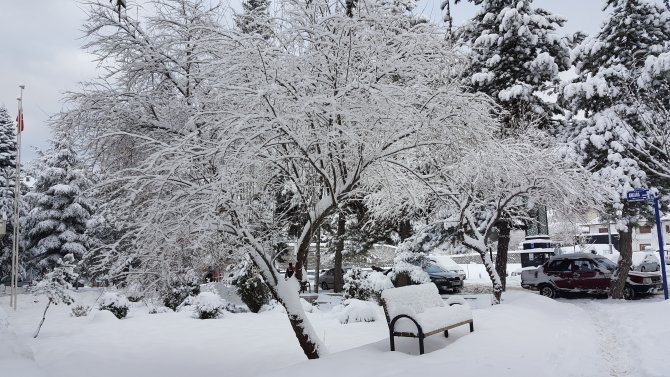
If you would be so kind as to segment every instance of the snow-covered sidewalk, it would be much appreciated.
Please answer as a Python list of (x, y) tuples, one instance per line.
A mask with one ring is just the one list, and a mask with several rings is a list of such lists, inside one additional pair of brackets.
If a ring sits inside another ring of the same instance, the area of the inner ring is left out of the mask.
[[(52, 307), (38, 340), (30, 337), (39, 321), (44, 302), (34, 302), (33, 296), (21, 295), (17, 312), (8, 311), (8, 297), (0, 297), (0, 307), (7, 313), (9, 328), (0, 326), (0, 345), (22, 344), (30, 348), (39, 367), (53, 377), (184, 376), (192, 375), (259, 376), (404, 376), (408, 375), (503, 376), (598, 376), (639, 377), (666, 376), (664, 342), (670, 338), (670, 328), (667, 324), (670, 303), (661, 301), (661, 296), (634, 302), (580, 299), (554, 301), (530, 292), (510, 291), (504, 295), (504, 303), (497, 306), (483, 305), (480, 299), (473, 309), (475, 332), (470, 334), (467, 327), (452, 330), (448, 339), (436, 334), (426, 339), (426, 354), (419, 357), (416, 339), (396, 338), (397, 352), (390, 352), (386, 324), (380, 307), (377, 322), (340, 324), (330, 304), (307, 314), (330, 351), (329, 355), (317, 361), (306, 361), (292, 332), (285, 314), (278, 310), (261, 313), (226, 314), (223, 318), (211, 320), (195, 320), (188, 309), (177, 313), (148, 314), (148, 307), (138, 304), (133, 307), (127, 319), (118, 320), (107, 312), (94, 311), (87, 317), (74, 318), (69, 315), (69, 307)], [(40, 376), (36, 368), (17, 369), (20, 363), (31, 363), (29, 354), (3, 352), (0, 356), (0, 370), (16, 372), (8, 376)], [(91, 304), (100, 292), (91, 290), (76, 293), (81, 301)], [(5, 335), (10, 330), (17, 334), (15, 339)]]

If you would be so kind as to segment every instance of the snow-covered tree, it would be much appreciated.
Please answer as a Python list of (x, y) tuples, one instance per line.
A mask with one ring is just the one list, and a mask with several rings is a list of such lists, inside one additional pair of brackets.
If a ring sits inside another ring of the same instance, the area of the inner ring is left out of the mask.
[[(560, 35), (557, 30), (566, 22), (564, 18), (554, 15), (543, 9), (534, 7), (532, 0), (469, 0), (480, 8), (472, 20), (457, 32), (457, 42), (464, 45), (468, 51), (470, 64), (464, 75), (466, 84), (474, 91), (480, 91), (492, 97), (500, 107), (500, 136), (505, 137), (518, 133), (529, 127), (552, 129), (553, 116), (563, 112), (551, 98), (556, 92), (560, 81), (558, 73), (570, 69), (570, 49), (573, 39)], [(496, 265), (504, 287), (505, 283), (509, 237), (513, 225), (510, 218), (502, 216), (496, 225), (499, 236)], [(449, 0), (444, 0), (443, 8), (449, 4)]]
[[(288, 0), (281, 3), (280, 23), (274, 33), (277, 43), (269, 44), (262, 38), (219, 27), (199, 47), (200, 55), (196, 94), (189, 108), (170, 120), (172, 132), (153, 133), (143, 124), (145, 118), (126, 118), (128, 123), (120, 133), (118, 120), (98, 111), (87, 112), (89, 106), (100, 106), (95, 98), (110, 98), (109, 108), (127, 102), (113, 93), (125, 93), (135, 77), (161, 77), (168, 85), (182, 87), (185, 72), (179, 64), (144, 64), (145, 58), (138, 57), (139, 62), (119, 64), (116, 57), (135, 56), (135, 51), (153, 52), (163, 40), (147, 38), (137, 41), (139, 23), (122, 15), (120, 23), (105, 13), (94, 21), (104, 21), (90, 48), (105, 49), (119, 84), (100, 92), (74, 94), (79, 106), (61, 125), (78, 130), (94, 122), (97, 133), (90, 146), (111, 159), (115, 153), (104, 148), (122, 136), (144, 156), (121, 169), (105, 183), (111, 201), (123, 215), (134, 243), (132, 262), (137, 276), (142, 274), (148, 283), (164, 272), (160, 269), (179, 256), (203, 254), (212, 240), (249, 256), (260, 272), (273, 297), (286, 308), (290, 323), (308, 359), (319, 357), (325, 350), (299, 302), (297, 279), (284, 280), (273, 264), (274, 247), (290, 222), (275, 212), (274, 198), (287, 184), (306, 210), (306, 218), (297, 241), (296, 277), (301, 278), (303, 260), (314, 234), (327, 217), (354, 200), (387, 184), (391, 176), (410, 176), (420, 167), (410, 163), (416, 156), (467, 148), (467, 141), (492, 126), (490, 103), (480, 95), (465, 93), (452, 77), (460, 69), (459, 60), (447, 47), (441, 31), (425, 23), (412, 27), (410, 18), (383, 5), (358, 8), (355, 18), (341, 14), (338, 2), (308, 2)], [(163, 24), (179, 23), (180, 12), (161, 14)], [(166, 99), (191, 101), (182, 95), (165, 93)], [(124, 42), (105, 37), (124, 33)], [(117, 259), (128, 259), (126, 255), (116, 254)]]
[[(463, 247), (479, 254), (492, 282), (495, 301), (499, 304), (502, 292), (502, 282), (490, 256), (497, 246), (493, 236), (499, 219), (505, 217), (515, 222), (530, 221), (532, 210), (538, 205), (548, 206), (564, 213), (580, 212), (584, 208), (597, 207), (600, 191), (592, 185), (587, 172), (579, 166), (563, 159), (549, 137), (543, 137), (541, 131), (533, 131), (526, 134), (523, 142), (513, 138), (500, 140), (492, 136), (481, 135), (478, 143), (464, 153), (455, 161), (449, 156), (450, 164), (432, 155), (428, 172), (420, 178), (426, 183), (424, 188), (415, 186), (411, 191), (397, 187), (375, 199), (379, 214), (393, 214), (396, 209), (392, 203), (403, 202), (416, 203), (421, 206), (434, 208), (429, 223), (399, 248), (405, 252), (397, 262), (402, 266), (393, 268), (409, 274), (413, 280), (420, 282), (428, 279), (415, 266), (420, 266), (428, 253), (438, 246), (451, 243), (456, 247)], [(397, 193), (390, 201), (383, 198), (393, 193)]]
[(94, 210), (92, 201), (85, 192), (91, 185), (68, 138), (63, 137), (53, 142), (53, 147), (42, 157), (41, 164), (42, 168), (35, 180), (34, 190), (26, 195), (26, 199), (32, 209), (23, 220), (25, 250), (29, 253), (30, 265), (39, 273), (46, 273), (55, 267), (58, 260), (70, 253), (76, 261), (80, 261), (89, 250), (90, 240), (87, 234), (87, 222)]
[(572, 157), (583, 162), (594, 171), (594, 178), (609, 188), (610, 209), (605, 216), (616, 220), (619, 233), (621, 257), (618, 264), (617, 277), (612, 286), (611, 293), (613, 297), (621, 298), (632, 255), (632, 241), (630, 225), (637, 223), (641, 217), (649, 217), (649, 208), (644, 204), (632, 204), (625, 201), (626, 193), (636, 187), (653, 187), (663, 191), (667, 186), (654, 171), (646, 169), (657, 151), (652, 151), (650, 157), (636, 151), (630, 145), (652, 145), (651, 151), (658, 146), (655, 136), (646, 134), (645, 125), (649, 107), (640, 105), (639, 92), (653, 92), (656, 88), (646, 89), (640, 83), (647, 84), (653, 75), (645, 75), (645, 63), (649, 60), (651, 66), (656, 57), (670, 48), (670, 12), (661, 5), (645, 0), (606, 0), (606, 8), (611, 12), (597, 35), (582, 42), (573, 52), (573, 61), (579, 76), (563, 89), (563, 100), (575, 115), (583, 115), (586, 119), (573, 118), (569, 128), (573, 146)]
[(480, 7), (475, 17), (458, 32), (458, 41), (466, 46), (469, 51), (470, 65), (465, 75), (466, 83), (475, 90), (483, 92), (493, 97), (503, 110), (501, 124), (503, 135), (534, 124), (541, 128), (549, 128), (553, 114), (562, 113), (553, 100), (549, 100), (548, 96), (556, 93), (559, 82), (559, 72), (570, 69), (570, 50), (572, 39), (561, 35), (556, 31), (566, 22), (564, 18), (554, 15), (543, 9), (533, 7), (533, 0), (469, 0)]
[(5, 107), (0, 107), (0, 218), (7, 221), (6, 233), (0, 240), (0, 276), (4, 276), (9, 275), (11, 255), (12, 255), (14, 223), (13, 219), (15, 211), (15, 194), (16, 160), (17, 151), (16, 138), (16, 125), (8, 113)]
[(57, 305), (61, 303), (68, 305), (74, 303), (74, 299), (71, 294), (72, 284), (76, 279), (78, 275), (74, 271), (76, 261), (72, 254), (67, 254), (60, 258), (56, 262), (56, 266), (39, 281), (32, 290), (33, 294), (38, 295), (46, 295), (48, 301), (41, 320), (38, 327), (35, 332), (33, 337), (36, 339), (45, 320), (47, 311), (51, 304)]

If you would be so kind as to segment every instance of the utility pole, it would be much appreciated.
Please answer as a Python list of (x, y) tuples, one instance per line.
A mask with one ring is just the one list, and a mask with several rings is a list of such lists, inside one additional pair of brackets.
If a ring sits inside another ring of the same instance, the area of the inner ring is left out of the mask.
[(24, 120), (22, 103), (23, 97), (23, 90), (26, 88), (24, 84), (19, 85), (20, 91), (20, 96), (17, 98), (18, 102), (18, 114), (16, 119), (17, 123), (17, 153), (16, 166), (15, 189), (14, 233), (14, 237), (12, 259), (11, 295), (10, 304), (16, 312), (17, 308), (17, 299), (19, 267), (19, 239), (20, 234), (19, 230), (20, 226), (20, 221), (19, 217), (20, 213), (20, 182), (21, 176), (20, 171), (21, 157), (21, 136), (24, 126)]

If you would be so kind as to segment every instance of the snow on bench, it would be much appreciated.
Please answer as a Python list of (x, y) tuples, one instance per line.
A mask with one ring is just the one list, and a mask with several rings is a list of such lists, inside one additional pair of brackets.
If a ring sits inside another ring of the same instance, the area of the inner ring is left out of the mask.
[(462, 297), (451, 297), (445, 302), (439, 294), (437, 287), (432, 283), (416, 285), (387, 289), (382, 292), (382, 302), (387, 322), (389, 326), (391, 352), (395, 350), (394, 337), (414, 337), (419, 338), (420, 354), (424, 354), (424, 338), (442, 331), (447, 338), (449, 329), (469, 323), (471, 333), (474, 329), (472, 313), (468, 305)]

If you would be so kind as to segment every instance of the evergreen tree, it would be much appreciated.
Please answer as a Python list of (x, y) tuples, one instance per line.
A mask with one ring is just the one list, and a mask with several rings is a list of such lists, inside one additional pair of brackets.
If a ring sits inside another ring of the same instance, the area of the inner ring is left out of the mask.
[(0, 276), (10, 275), (11, 260), (13, 241), (13, 220), (15, 209), (15, 187), (16, 165), (17, 146), (16, 141), (16, 126), (5, 107), (0, 107), (0, 219), (7, 220), (6, 234), (0, 238)]
[(255, 34), (260, 35), (264, 38), (269, 38), (271, 33), (270, 20), (268, 12), (270, 4), (270, 0), (246, 0), (242, 2), (243, 13), (235, 16), (235, 22), (238, 28), (245, 34)]
[[(573, 43), (572, 38), (561, 36), (555, 31), (565, 23), (565, 18), (553, 15), (544, 9), (532, 7), (532, 0), (469, 0), (481, 8), (470, 22), (457, 36), (459, 43), (465, 45), (469, 51), (470, 64), (464, 73), (465, 83), (474, 91), (487, 93), (501, 108), (500, 137), (514, 135), (532, 125), (545, 129), (551, 128), (552, 116), (563, 112), (555, 102), (548, 100), (547, 96), (555, 94), (560, 80), (558, 74), (570, 68), (570, 49)], [(513, 215), (508, 213), (503, 215), (496, 225), (498, 235), (496, 269), (501, 278), (503, 289), (505, 285), (507, 258)], [(442, 4), (444, 9), (450, 2), (446, 0)]]
[(557, 74), (570, 68), (570, 51), (572, 40), (559, 34), (555, 31), (565, 23), (565, 19), (551, 14), (544, 9), (532, 7), (532, 0), (469, 0), (481, 8), (467, 26), (457, 34), (458, 41), (468, 47), (469, 51), (470, 64), (465, 73), (466, 84), (471, 86), (472, 90), (485, 93), (493, 98), (502, 108), (502, 133), (506, 134), (520, 127), (526, 127), (536, 122), (540, 127), (547, 128), (553, 115), (561, 112), (554, 102), (547, 100), (546, 96), (540, 96), (537, 92), (549, 95), (554, 93), (560, 80)]
[[(618, 276), (611, 289), (612, 296), (621, 299), (632, 256), (632, 237), (629, 225), (634, 225), (643, 217), (649, 217), (648, 205), (642, 204), (630, 204), (625, 201), (626, 193), (636, 187), (667, 187), (667, 181), (644, 170), (645, 160), (630, 147), (633, 136), (651, 140), (645, 136), (644, 120), (647, 116), (644, 107), (640, 105), (638, 80), (648, 59), (667, 51), (670, 47), (670, 13), (660, 5), (644, 0), (607, 0), (604, 8), (612, 11), (597, 35), (582, 42), (573, 53), (574, 64), (579, 76), (564, 88), (562, 101), (572, 110), (573, 114), (583, 113), (587, 119), (571, 121), (566, 129), (572, 139), (574, 158), (578, 159), (595, 172), (595, 177), (609, 188), (611, 204), (608, 218), (618, 220), (621, 256), (618, 266)], [(655, 88), (646, 88), (646, 93), (653, 93)]]
[(76, 261), (80, 261), (89, 248), (90, 240), (86, 233), (87, 223), (94, 209), (92, 200), (85, 195), (84, 191), (90, 187), (90, 182), (83, 170), (75, 152), (65, 137), (54, 142), (53, 148), (43, 156), (40, 162), (43, 167), (36, 178), (35, 189), (26, 196), (31, 209), (26, 217), (23, 235), (26, 249), (31, 259), (30, 265), (39, 273), (44, 273), (53, 269), (59, 259), (68, 254), (72, 254)]

